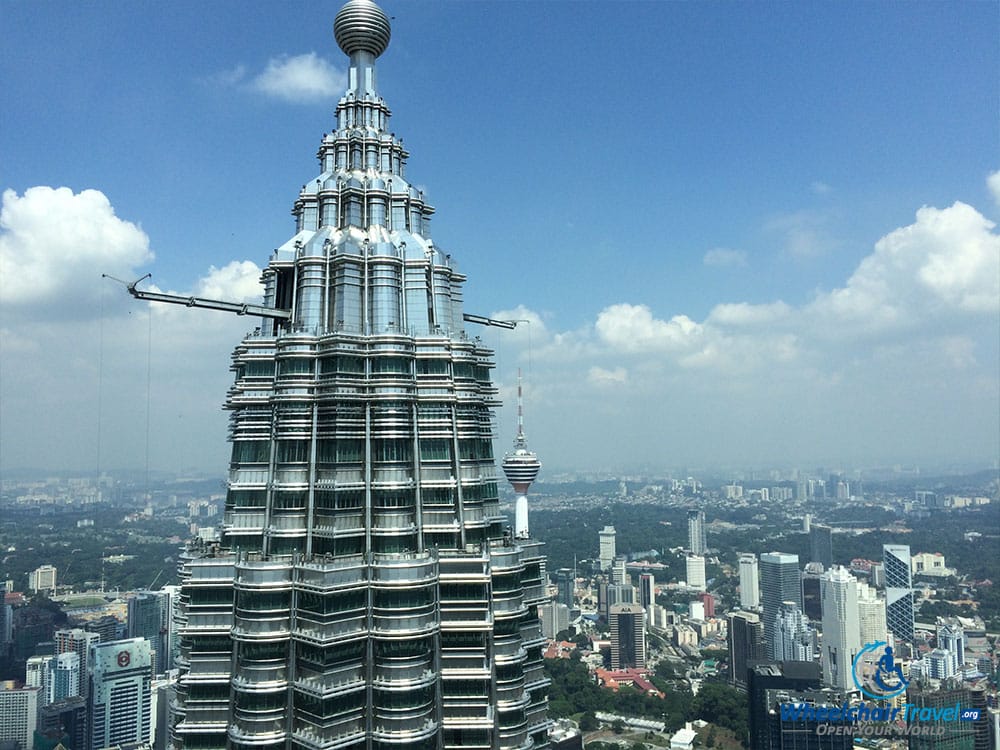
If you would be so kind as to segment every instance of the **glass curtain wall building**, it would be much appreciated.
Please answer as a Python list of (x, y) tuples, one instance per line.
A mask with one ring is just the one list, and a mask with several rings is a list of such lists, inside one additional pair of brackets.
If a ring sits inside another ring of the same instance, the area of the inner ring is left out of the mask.
[(914, 593), (912, 582), (910, 549), (908, 545), (886, 544), (883, 548), (883, 566), (885, 578), (887, 628), (895, 637), (909, 642), (913, 641), (915, 616)]
[(537, 608), (545, 599), (545, 564), (540, 543), (513, 535), (500, 512), (492, 438), (492, 353), (463, 329), (462, 273), (430, 236), (431, 205), (406, 176), (407, 150), (389, 127), (390, 110), (377, 91), (375, 62), (389, 44), (389, 18), (370, 0), (350, 0), (333, 23), (337, 43), (350, 58), (348, 90), (337, 106), (335, 129), (319, 142), (319, 175), (307, 181), (294, 203), (295, 235), (273, 253), (263, 275), (266, 307), (290, 312), (269, 317), (239, 344), (233, 356), (234, 383), (227, 398), (233, 449), (220, 545), (191, 547), (182, 562), (177, 611), (179, 673), (171, 727), (173, 748), (293, 749), (529, 748), (547, 745), (547, 689)]
[(768, 645), (768, 658), (776, 660), (783, 658), (778, 649), (778, 619), (783, 610), (784, 603), (791, 602), (801, 611), (802, 605), (802, 594), (798, 555), (779, 552), (761, 553), (759, 567), (760, 599), (764, 624), (765, 641)]

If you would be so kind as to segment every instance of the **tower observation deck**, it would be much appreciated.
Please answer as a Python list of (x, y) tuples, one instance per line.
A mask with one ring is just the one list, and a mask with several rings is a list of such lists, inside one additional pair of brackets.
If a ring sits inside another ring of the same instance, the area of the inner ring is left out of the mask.
[(518, 375), (518, 430), (515, 438), (513, 451), (506, 454), (502, 463), (502, 469), (517, 495), (515, 503), (515, 525), (514, 534), (517, 539), (529, 539), (527, 494), (530, 484), (537, 478), (541, 465), (536, 455), (528, 449), (523, 423), (523, 405), (521, 375), (519, 370)]
[(546, 570), (540, 542), (505, 536), (492, 445), (493, 353), (464, 331), (462, 286), (466, 278), (430, 235), (433, 208), (406, 175), (407, 150), (388, 126), (390, 111), (377, 89), (376, 60), (389, 47), (389, 17), (370, 0), (350, 0), (335, 16), (334, 37), (349, 60), (348, 89), (335, 108), (335, 128), (319, 141), (319, 174), (306, 182), (293, 202), (294, 234), (273, 253), (263, 273), (264, 304), (244, 311), (261, 316), (261, 327), (238, 343), (231, 361), (235, 379), (226, 399), (232, 448), (220, 542), (194, 544), (181, 556), (178, 606), (179, 670), (170, 728), (171, 747), (246, 750), (435, 750), (470, 747), (485, 750), (526, 750), (547, 747), (547, 690), (537, 606), (545, 600)]

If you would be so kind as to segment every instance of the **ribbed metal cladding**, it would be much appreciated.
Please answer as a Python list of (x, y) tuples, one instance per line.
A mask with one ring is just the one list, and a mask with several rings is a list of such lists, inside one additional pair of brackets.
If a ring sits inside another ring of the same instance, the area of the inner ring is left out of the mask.
[(357, 51), (369, 52), (376, 57), (380, 56), (388, 46), (391, 34), (389, 21), (382, 10), (374, 3), (369, 0), (350, 0), (338, 13), (335, 18), (335, 38), (338, 45), (348, 56)]
[(233, 450), (219, 545), (192, 548), (181, 564), (179, 679), (171, 732), (173, 748), (436, 750), (451, 748), (525, 750), (547, 746), (547, 689), (537, 608), (545, 598), (546, 570), (540, 542), (510, 534), (499, 508), (498, 475), (492, 447), (493, 354), (463, 328), (463, 273), (429, 235), (433, 207), (406, 176), (407, 151), (388, 127), (390, 110), (374, 89), (374, 59), (384, 51), (390, 37), (386, 15), (368, 0), (351, 0), (336, 17), (336, 41), (351, 56), (350, 87), (337, 106), (335, 130), (323, 136), (317, 155), (321, 173), (305, 183), (294, 202), (295, 234), (274, 252), (264, 272), (265, 305), (292, 311), (291, 321), (265, 320), (236, 347), (231, 361), (235, 379), (226, 399)]

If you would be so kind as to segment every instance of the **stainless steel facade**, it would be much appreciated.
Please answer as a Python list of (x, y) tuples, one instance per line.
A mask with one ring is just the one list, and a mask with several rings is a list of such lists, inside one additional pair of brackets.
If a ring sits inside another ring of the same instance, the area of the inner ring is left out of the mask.
[(407, 151), (388, 129), (389, 109), (376, 90), (375, 60), (389, 44), (389, 19), (372, 1), (352, 0), (336, 15), (335, 39), (350, 59), (349, 89), (336, 107), (336, 129), (319, 144), (320, 175), (305, 184), (293, 206), (297, 233), (272, 255), (264, 274), (265, 306), (292, 310), (290, 320), (265, 318), (262, 327), (244, 339), (233, 354), (235, 381), (227, 399), (233, 447), (221, 545), (193, 547), (182, 563), (178, 615), (180, 676), (173, 711), (172, 741), (174, 748), (285, 748), (292, 750), (415, 748), (527, 748), (547, 745), (547, 691), (537, 606), (545, 600), (545, 563), (539, 542), (513, 538), (500, 512), (492, 444), (492, 353), (464, 331), (461, 286), (466, 279), (430, 236), (431, 205), (405, 178)]

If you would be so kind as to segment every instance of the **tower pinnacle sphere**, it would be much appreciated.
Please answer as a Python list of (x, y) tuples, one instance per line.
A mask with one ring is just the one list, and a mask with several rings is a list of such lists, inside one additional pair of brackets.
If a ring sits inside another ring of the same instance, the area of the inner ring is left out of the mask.
[(339, 47), (349, 56), (357, 52), (367, 52), (376, 57), (380, 56), (388, 46), (391, 32), (389, 19), (379, 6), (370, 0), (349, 0), (336, 15), (334, 25), (334, 36)]

